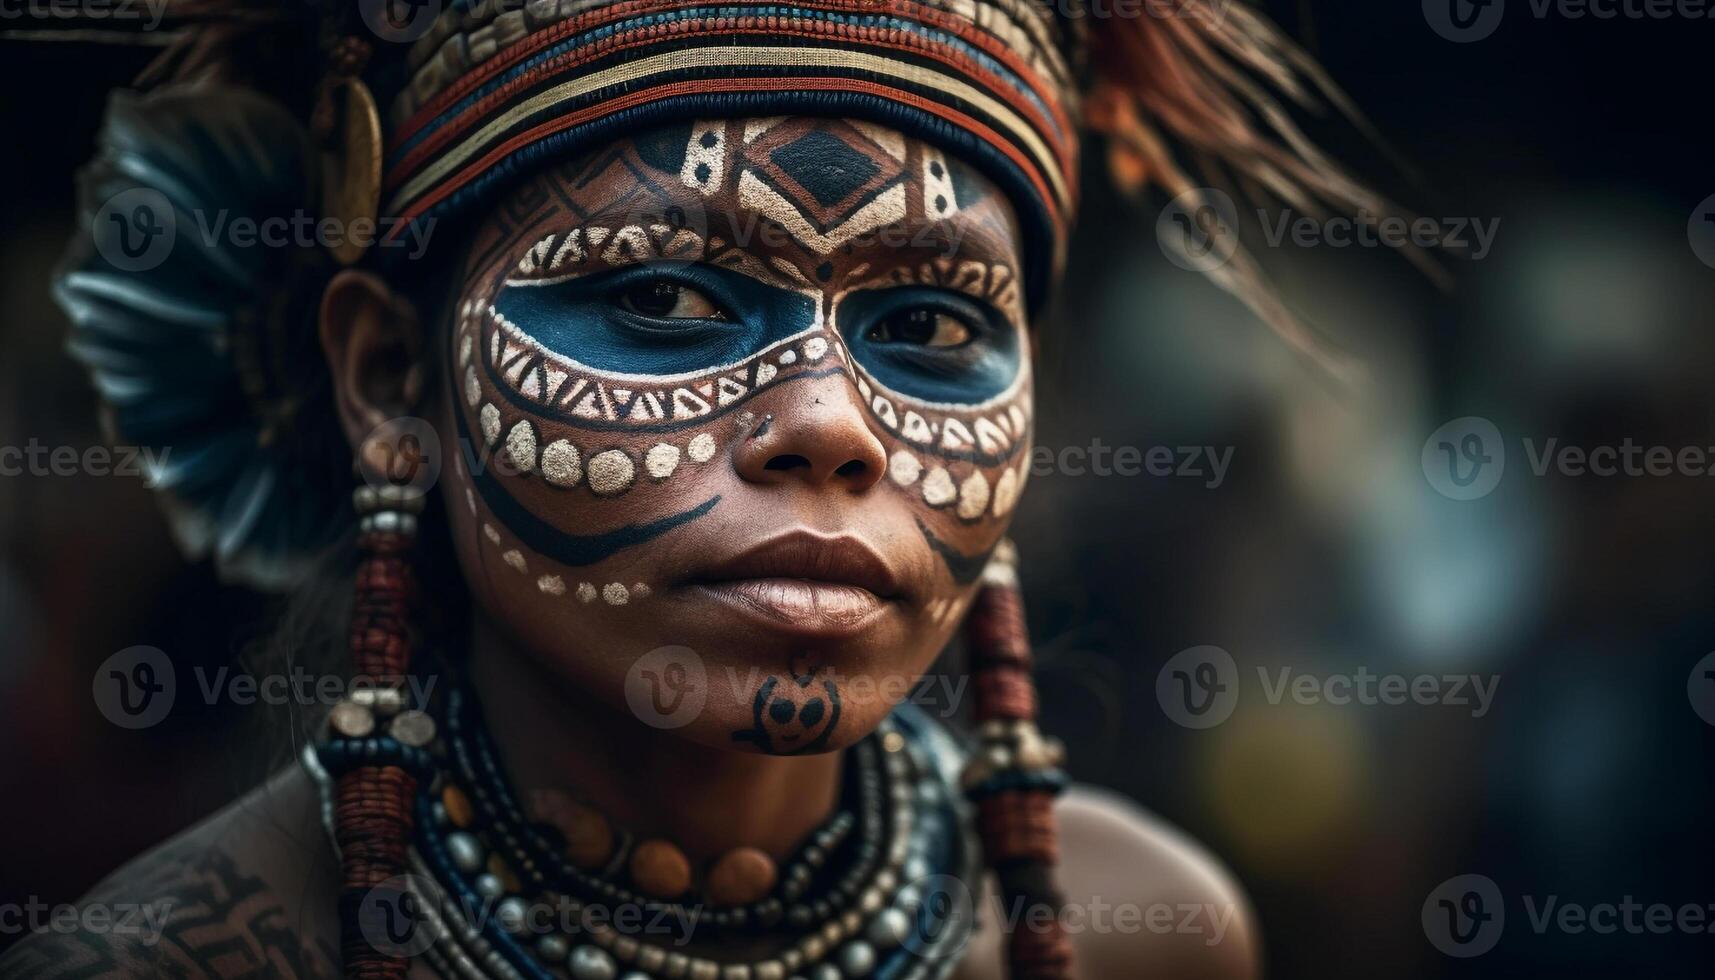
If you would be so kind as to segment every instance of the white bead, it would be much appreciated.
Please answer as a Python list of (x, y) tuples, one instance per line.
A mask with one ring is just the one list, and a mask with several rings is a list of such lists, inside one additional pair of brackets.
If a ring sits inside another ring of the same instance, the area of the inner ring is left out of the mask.
[(523, 931), (527, 926), (528, 908), (523, 899), (515, 895), (502, 900), (496, 908), (496, 918), (503, 929), (510, 933), (517, 934)]
[(475, 873), (484, 867), (484, 854), (481, 845), (473, 835), (465, 832), (455, 832), (448, 835), (445, 842), (450, 856), (455, 866), (464, 873)]
[(612, 956), (600, 948), (587, 945), (580, 945), (573, 950), (568, 964), (573, 980), (615, 980), (617, 973), (617, 965)]
[(541, 958), (556, 965), (566, 960), (570, 950), (569, 941), (563, 936), (555, 934), (550, 934), (542, 937), (537, 943), (537, 951)]
[(847, 977), (860, 977), (868, 975), (876, 966), (876, 956), (874, 948), (866, 942), (860, 940), (849, 943), (840, 950), (839, 957), (839, 965)]
[(485, 873), (480, 875), (475, 879), (474, 888), (478, 895), (491, 899), (497, 899), (504, 895), (505, 889), (498, 877), (490, 873)]
[(902, 945), (909, 936), (911, 929), (911, 918), (899, 908), (890, 908), (883, 911), (869, 924), (865, 934), (869, 942), (881, 949), (891, 949)]

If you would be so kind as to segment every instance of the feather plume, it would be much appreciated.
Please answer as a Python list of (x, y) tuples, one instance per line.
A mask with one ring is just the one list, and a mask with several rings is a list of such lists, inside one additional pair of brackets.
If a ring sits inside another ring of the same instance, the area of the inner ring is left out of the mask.
[[(1118, 187), (1136, 196), (1152, 186), (1194, 208), (1206, 206), (1209, 188), (1225, 186), (1253, 199), (1270, 199), (1310, 216), (1323, 217), (1331, 212), (1397, 214), (1400, 210), (1356, 180), (1314, 144), (1293, 119), (1292, 111), (1324, 112), (1331, 107), (1368, 131), (1350, 99), (1334, 85), (1311, 57), (1268, 20), (1240, 0), (1179, 0), (1172, 12), (1104, 20), (1087, 31), (1088, 52), (1095, 79), (1085, 101), (1085, 125), (1108, 138), (1107, 165)], [(1239, 245), (1228, 260), (1207, 271), (1212, 281), (1241, 300), (1293, 348), (1342, 381), (1353, 384), (1362, 376), (1358, 365), (1311, 329), (1280, 297), (1252, 255)], [(1438, 281), (1442, 272), (1419, 251), (1409, 257)]]

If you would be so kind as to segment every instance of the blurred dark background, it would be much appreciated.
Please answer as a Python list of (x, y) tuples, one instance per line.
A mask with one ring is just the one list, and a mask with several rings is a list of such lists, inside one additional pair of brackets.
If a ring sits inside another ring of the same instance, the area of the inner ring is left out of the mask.
[[(1715, 187), (1709, 63), (1715, 20), (1539, 17), (1517, 0), (1493, 37), (1457, 45), (1432, 32), (1418, 3), (1265, 3), (1356, 98), (1393, 155), (1333, 120), (1310, 121), (1311, 132), (1417, 214), (1500, 222), (1492, 250), (1480, 259), (1443, 256), (1453, 284), (1442, 291), (1389, 248), (1270, 248), (1256, 226), (1244, 232), (1293, 305), (1367, 362), (1372, 384), (1339, 393), (1219, 290), (1167, 261), (1154, 233), (1161, 202), (1119, 203), (1090, 168), (1088, 202), (1063, 303), (1044, 334), (1039, 441), (1045, 447), (1207, 446), (1232, 453), (1225, 479), (1051, 473), (1034, 479), (1017, 522), (1049, 725), (1069, 743), (1075, 776), (1121, 790), (1189, 831), (1232, 868), (1252, 895), (1264, 929), (1270, 974), (1277, 977), (1707, 976), (1712, 936), (1534, 931), (1521, 902), (1715, 904), (1715, 840), (1709, 832), (1715, 730), (1692, 709), (1687, 676), (1715, 644), (1715, 503), (1710, 476), (1535, 476), (1522, 444), (1714, 446), (1715, 272), (1692, 252), (1687, 223)], [(14, 476), (0, 484), (0, 902), (71, 900), (116, 865), (229, 800), (258, 778), (257, 750), (271, 737), (246, 708), (179, 703), (168, 722), (136, 733), (106, 723), (90, 695), (96, 665), (126, 646), (157, 645), (185, 664), (221, 665), (267, 625), (263, 603), (178, 560), (148, 493), (136, 479)], [(73, 170), (88, 156), (106, 90), (131, 78), (148, 54), (86, 45), (0, 43), (0, 118), (10, 142), (0, 159), (0, 445), (95, 445), (100, 439), (90, 386), (63, 351), (64, 319), (47, 295), (48, 274), (69, 233)], [(1473, 674), (1500, 679), (1493, 707), (1268, 703), (1257, 667), (1303, 674)], [(1494, 493), (1470, 502), (1438, 495), (1418, 462), (1426, 439), (1446, 420), (1487, 417), (1505, 436), (1508, 470)], [(1230, 651), (1244, 680), (1233, 716), (1207, 731), (1176, 725), (1156, 697), (1160, 668), (1179, 651), (1207, 644)], [(1506, 898), (1506, 933), (1488, 954), (1446, 957), (1427, 940), (1422, 906), (1442, 881), (1465, 873), (1491, 877)]]

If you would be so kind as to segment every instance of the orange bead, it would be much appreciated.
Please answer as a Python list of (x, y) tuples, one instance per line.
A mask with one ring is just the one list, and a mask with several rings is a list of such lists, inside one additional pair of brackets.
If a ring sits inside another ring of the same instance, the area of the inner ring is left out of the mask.
[(475, 817), (473, 806), (466, 795), (457, 786), (449, 784), (442, 791), (442, 802), (450, 822), (461, 829), (471, 827)]
[(638, 844), (631, 855), (630, 864), (631, 877), (637, 888), (650, 896), (663, 899), (674, 899), (685, 893), (691, 885), (691, 869), (688, 859), (675, 845), (663, 840), (649, 840)]
[(751, 847), (740, 847), (725, 854), (714, 864), (708, 875), (705, 891), (710, 901), (717, 905), (730, 906), (742, 905), (759, 901), (769, 895), (777, 880), (777, 869), (774, 860), (761, 850)]
[(508, 892), (518, 892), (521, 888), (520, 881), (507, 865), (498, 852), (490, 854), (487, 866), (490, 873), (494, 874)]
[(565, 854), (576, 867), (585, 870), (594, 870), (606, 864), (614, 850), (615, 834), (606, 817), (593, 807), (577, 802), (562, 792), (551, 790), (538, 790), (531, 794), (532, 809), (536, 818), (555, 827), (565, 840)]

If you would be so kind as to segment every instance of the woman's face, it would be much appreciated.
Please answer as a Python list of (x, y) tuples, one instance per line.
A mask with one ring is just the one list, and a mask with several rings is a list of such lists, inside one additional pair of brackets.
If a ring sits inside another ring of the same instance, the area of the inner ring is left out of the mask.
[(523, 183), (484, 220), (468, 250), (447, 336), (444, 444), (460, 447), (444, 481), (461, 566), (481, 607), (508, 637), (573, 685), (707, 744), (784, 754), (842, 748), (870, 731), (946, 643), (1007, 525), (1025, 479), (1033, 414), (1017, 228), (1008, 204), (985, 178), (930, 146), (879, 126), (845, 120), (789, 117), (683, 123), (623, 141)]

